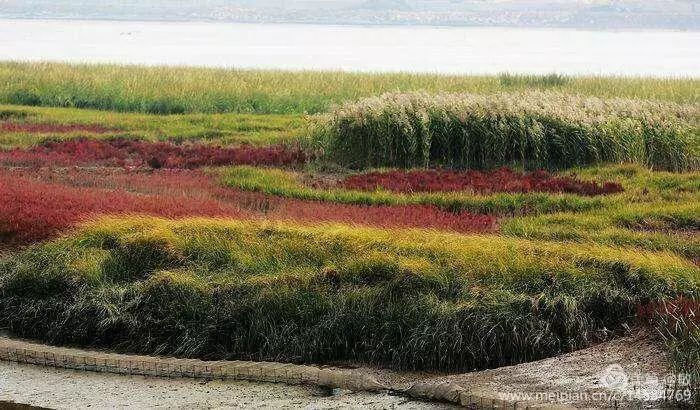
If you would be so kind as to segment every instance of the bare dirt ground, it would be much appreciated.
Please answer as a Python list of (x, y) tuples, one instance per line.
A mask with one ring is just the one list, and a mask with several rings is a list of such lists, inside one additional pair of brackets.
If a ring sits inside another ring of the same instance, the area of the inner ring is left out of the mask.
[(430, 383), (449, 382), (458, 384), (476, 395), (515, 402), (523, 401), (564, 405), (578, 408), (625, 407), (658, 407), (664, 405), (668, 377), (673, 377), (668, 358), (659, 340), (650, 331), (638, 329), (627, 336), (574, 352), (547, 359), (489, 370), (454, 375), (400, 374), (374, 370), (379, 381), (390, 385), (408, 388), (417, 378)]
[(55, 409), (91, 408), (96, 409), (133, 408), (171, 408), (182, 409), (205, 408), (297, 408), (320, 409), (332, 408), (401, 409), (431, 409), (446, 408), (444, 404), (428, 403), (385, 394), (341, 392), (334, 395), (327, 390), (312, 387), (240, 381), (205, 381), (189, 379), (170, 379), (140, 376), (130, 376), (63, 369), (33, 365), (4, 362), (0, 362), (0, 408), (4, 408), (2, 402), (18, 403)]

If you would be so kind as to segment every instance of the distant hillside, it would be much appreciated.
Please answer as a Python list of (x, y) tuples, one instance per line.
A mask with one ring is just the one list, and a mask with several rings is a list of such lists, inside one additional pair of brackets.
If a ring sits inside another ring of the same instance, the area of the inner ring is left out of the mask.
[(123, 0), (115, 3), (93, 0), (0, 0), (0, 18), (63, 18), (182, 21), (187, 20), (246, 22), (276, 22), (332, 24), (395, 24), (420, 25), (501, 26), (596, 28), (600, 29), (647, 28), (700, 30), (700, 1), (692, 0), (462, 0), (201, 0), (193, 3), (176, 0)]
[(412, 8), (408, 1), (402, 0), (368, 0), (363, 3), (358, 7), (361, 9), (365, 9), (383, 11), (408, 11), (412, 10)]

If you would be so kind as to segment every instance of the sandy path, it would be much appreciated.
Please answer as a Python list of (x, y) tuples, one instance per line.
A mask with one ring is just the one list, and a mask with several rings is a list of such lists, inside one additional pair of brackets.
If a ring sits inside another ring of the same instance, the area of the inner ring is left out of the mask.
[(659, 339), (649, 330), (637, 329), (628, 335), (574, 352), (532, 362), (463, 374), (437, 375), (414, 373), (399, 373), (367, 368), (365, 372), (372, 373), (382, 383), (399, 388), (407, 388), (417, 380), (432, 383), (448, 382), (461, 386), (476, 395), (514, 402), (545, 403), (582, 408), (612, 408), (616, 407), (655, 408), (666, 404), (665, 399), (669, 393), (667, 379), (675, 375), (670, 369), (669, 359)]
[(81, 371), (7, 362), (0, 362), (0, 408), (3, 401), (59, 409), (92, 408), (96, 409), (119, 408), (178, 408), (182, 409), (201, 408), (305, 408), (312, 409), (335, 408), (353, 408), (380, 409), (389, 408), (412, 409), (431, 409), (446, 408), (445, 405), (422, 402), (385, 394), (343, 392), (337, 395), (330, 395), (327, 390), (311, 387), (240, 381), (204, 381), (193, 379), (169, 379), (139, 376), (131, 376)]

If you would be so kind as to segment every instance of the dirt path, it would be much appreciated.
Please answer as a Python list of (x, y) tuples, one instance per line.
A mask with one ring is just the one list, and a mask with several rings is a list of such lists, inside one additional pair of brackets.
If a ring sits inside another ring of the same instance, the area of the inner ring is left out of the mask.
[(132, 376), (81, 371), (7, 362), (0, 362), (0, 408), (3, 401), (57, 409), (92, 408), (96, 409), (131, 408), (179, 408), (183, 409), (202, 408), (305, 408), (314, 409), (337, 408), (353, 408), (380, 409), (390, 408), (411, 409), (433, 409), (446, 408), (446, 405), (421, 402), (384, 394), (342, 392), (333, 396), (329, 390), (303, 386), (291, 386), (280, 384), (239, 381), (205, 381), (193, 379), (171, 379), (141, 376)]
[(418, 379), (426, 383), (450, 383), (461, 386), (474, 395), (513, 402), (545, 403), (587, 408), (592, 407), (650, 407), (655, 408), (664, 404), (664, 395), (670, 393), (667, 389), (667, 378), (674, 376), (670, 369), (668, 357), (661, 343), (649, 330), (636, 330), (630, 335), (574, 352), (542, 360), (494, 369), (455, 375), (404, 374), (366, 369), (381, 383), (399, 388), (407, 388)]

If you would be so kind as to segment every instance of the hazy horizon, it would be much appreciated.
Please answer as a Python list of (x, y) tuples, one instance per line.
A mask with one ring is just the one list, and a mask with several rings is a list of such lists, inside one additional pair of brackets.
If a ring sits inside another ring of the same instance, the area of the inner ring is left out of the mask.
[(655, 29), (700, 30), (700, 4), (687, 0), (507, 0), (270, 0), (205, 0), (192, 3), (174, 0), (125, 0), (117, 4), (86, 0), (0, 0), (0, 19), (76, 19), (156, 21), (210, 21), (252, 23), (303, 23), (357, 25), (394, 25), (534, 27), (564, 27), (594, 29)]

